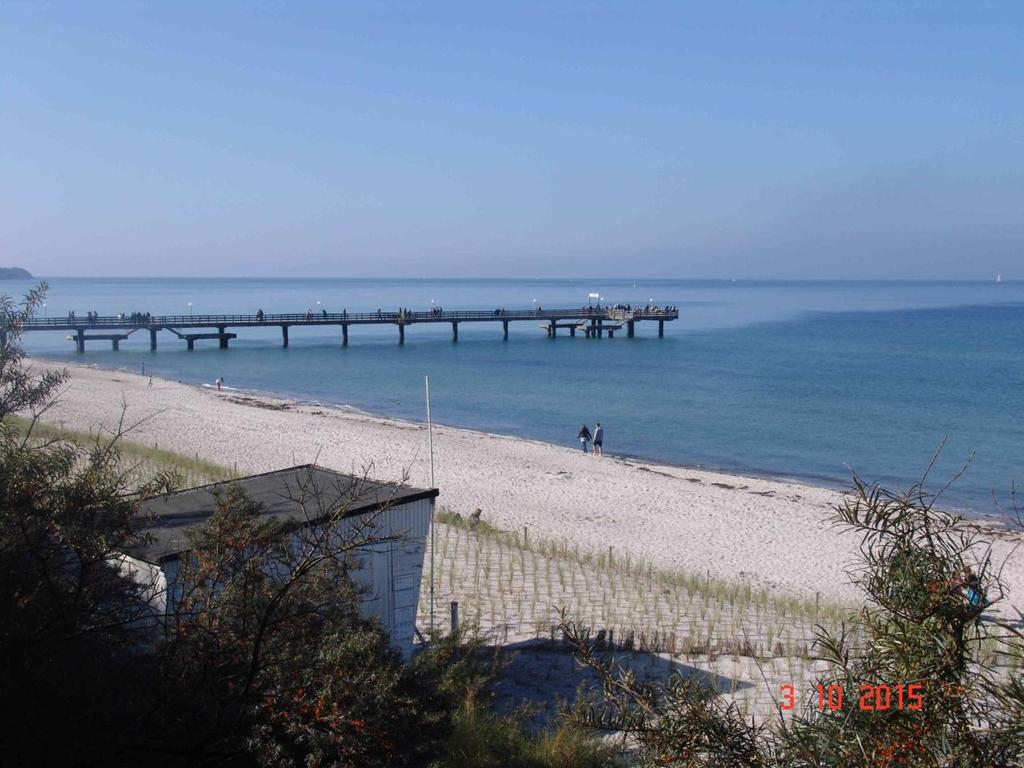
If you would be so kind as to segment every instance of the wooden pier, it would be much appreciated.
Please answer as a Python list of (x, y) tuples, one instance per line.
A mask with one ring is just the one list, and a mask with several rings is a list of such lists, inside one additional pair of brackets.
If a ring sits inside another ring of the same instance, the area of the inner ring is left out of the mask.
[[(539, 322), (551, 339), (557, 337), (559, 331), (568, 331), (569, 336), (580, 334), (587, 338), (614, 337), (615, 333), (624, 330), (629, 338), (634, 338), (636, 324), (643, 321), (657, 322), (658, 337), (664, 337), (664, 323), (678, 319), (678, 309), (674, 307), (607, 308), (585, 307), (575, 309), (541, 309), (474, 311), (431, 311), (417, 312), (409, 310), (350, 313), (311, 312), (292, 314), (210, 315), (157, 316), (146, 313), (127, 316), (105, 316), (33, 318), (28, 321), (17, 320), (21, 332), (38, 331), (70, 332), (78, 352), (85, 352), (86, 342), (110, 341), (114, 350), (134, 333), (148, 331), (151, 350), (156, 351), (158, 331), (166, 330), (185, 343), (190, 352), (198, 340), (216, 340), (220, 348), (227, 349), (229, 340), (236, 338), (238, 334), (227, 329), (279, 327), (283, 346), (288, 347), (290, 327), (340, 326), (342, 346), (348, 344), (350, 326), (377, 325), (394, 325), (398, 329), (398, 343), (404, 343), (406, 327), (417, 324), (451, 324), (453, 341), (457, 342), (460, 323), (501, 323), (503, 339), (508, 340), (509, 324), (513, 322)], [(6, 343), (10, 319), (0, 329), (0, 343)]]

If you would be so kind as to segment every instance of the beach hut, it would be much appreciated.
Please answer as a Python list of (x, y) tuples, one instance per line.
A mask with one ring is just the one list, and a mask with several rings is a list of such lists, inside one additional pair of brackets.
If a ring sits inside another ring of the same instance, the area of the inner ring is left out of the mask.
[(186, 490), (143, 502), (148, 541), (127, 550), (120, 567), (148, 586), (147, 599), (155, 614), (165, 615), (174, 609), (175, 587), (180, 561), (188, 555), (188, 530), (204, 523), (215, 512), (217, 497), (235, 485), (263, 507), (265, 516), (284, 522), (285, 535), (300, 537), (303, 528), (320, 525), (328, 518), (333, 518), (338, 535), (366, 543), (351, 553), (350, 572), (357, 584), (363, 586), (362, 614), (376, 619), (393, 644), (407, 659), (411, 655), (427, 535), (438, 490), (377, 482), (313, 465), (303, 465)]

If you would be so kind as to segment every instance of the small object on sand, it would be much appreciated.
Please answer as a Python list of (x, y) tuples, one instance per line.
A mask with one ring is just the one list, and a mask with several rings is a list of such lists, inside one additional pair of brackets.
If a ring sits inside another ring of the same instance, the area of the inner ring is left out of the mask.
[(470, 516), (470, 522), (471, 526), (474, 526), (480, 522), (482, 511), (480, 508), (476, 508)]

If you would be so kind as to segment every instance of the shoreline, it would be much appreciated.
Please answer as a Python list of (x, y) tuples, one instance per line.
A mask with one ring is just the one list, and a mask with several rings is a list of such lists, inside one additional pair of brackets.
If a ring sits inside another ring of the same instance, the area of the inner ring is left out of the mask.
[[(860, 596), (843, 571), (856, 562), (858, 539), (832, 527), (830, 508), (842, 500), (841, 491), (805, 482), (665, 464), (629, 457), (583, 455), (581, 451), (533, 439), (434, 424), (439, 506), (466, 516), (479, 507), (486, 522), (512, 531), (528, 528), (531, 536), (570, 540), (587, 550), (602, 551), (610, 546), (656, 565), (743, 582), (803, 597), (854, 600)], [(249, 473), (314, 461), (338, 470), (359, 473), (366, 467), (378, 479), (394, 481), (407, 474), (410, 485), (430, 485), (426, 425), (344, 406), (235, 389), (217, 392), (213, 387), (151, 377), (132, 371), (28, 358), (33, 369), (66, 368), (71, 376), (59, 401), (43, 420), (79, 429), (94, 429), (115, 424), (124, 400), (129, 423), (142, 422), (125, 438), (199, 456)], [(966, 518), (992, 540), (995, 560), (1008, 558), (1004, 572), (1014, 603), (1024, 604), (1024, 545), (1024, 534), (999, 528), (991, 518)]]
[[(731, 467), (691, 464), (632, 454), (605, 453), (605, 457), (630, 464), (669, 468), (681, 471), (688, 471), (813, 487), (843, 495), (850, 486), (838, 478), (807, 474), (774, 472), (739, 466)], [(423, 428), (427, 426), (427, 422), (365, 409), (351, 404), (315, 400), (303, 397), (296, 393), (278, 392), (256, 389), (225, 386), (220, 394), (226, 397), (237, 395), (277, 402), (295, 407), (324, 408), (368, 418)], [(434, 428), (460, 430), (494, 439), (514, 441), (558, 449), (575, 451), (574, 447), (530, 436), (492, 432), (485, 429), (455, 425), (434, 421)], [(40, 357), (31, 359), (48, 366), (78, 368), (149, 377), (126, 367), (110, 367), (92, 363), (71, 363)], [(199, 383), (153, 375), (154, 379), (196, 389), (201, 392), (217, 391), (213, 383)], [(999, 517), (967, 509), (945, 508), (971, 519), (996, 521)]]
[[(850, 478), (843, 479), (838, 477), (754, 468), (740, 465), (727, 466), (692, 464), (636, 454), (620, 454), (608, 453), (605, 457), (633, 463), (695, 472), (812, 487), (842, 495), (851, 488)], [(365, 409), (355, 405), (310, 399), (298, 393), (278, 392), (249, 388), (225, 387), (221, 395), (235, 394), (287, 403), (293, 406), (325, 408), (375, 419), (425, 428), (427, 422)], [(985, 512), (960, 504), (944, 504), (941, 509), (962, 516), (966, 521), (1009, 530), (1013, 521), (1008, 513)], [(493, 438), (517, 441), (571, 451), (574, 447), (526, 435), (492, 432), (482, 428), (453, 425), (435, 421), (433, 426), (456, 430), (461, 430)], [(74, 363), (43, 357), (28, 356), (27, 360), (51, 367), (66, 367), (70, 370), (85, 369), (140, 376), (139, 372), (123, 366), (111, 367), (93, 363)], [(201, 391), (215, 391), (214, 384), (206, 382), (198, 383), (177, 379), (154, 376), (154, 380), (171, 382)], [(883, 484), (886, 488), (896, 488), (900, 486)]]

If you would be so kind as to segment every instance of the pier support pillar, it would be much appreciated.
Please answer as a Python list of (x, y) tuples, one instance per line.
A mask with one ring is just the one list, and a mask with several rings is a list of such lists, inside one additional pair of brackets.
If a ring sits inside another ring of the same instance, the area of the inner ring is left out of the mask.
[(85, 340), (84, 329), (78, 328), (76, 335), (76, 341), (77, 351), (80, 353), (84, 353), (85, 349)]
[(398, 324), (399, 336), (399, 343), (404, 345), (405, 335), (404, 324), (400, 323)]
[(571, 338), (576, 336), (576, 330), (575, 326), (569, 328)]
[(218, 326), (218, 332), (220, 335), (219, 340), (219, 349), (228, 349), (228, 343), (229, 339), (225, 332), (225, 326)]
[(664, 321), (659, 319), (658, 324), (658, 334), (659, 338), (664, 338)]
[(111, 340), (112, 342), (112, 350), (115, 351), (119, 351), (119, 339), (115, 337)]
[(611, 339), (613, 338), (614, 331), (612, 329), (608, 329), (607, 334), (608, 332), (608, 338)]
[(342, 342), (343, 346), (348, 346), (348, 339), (349, 325), (346, 323), (342, 325)]
[(188, 338), (186, 339), (187, 345), (187, 351), (194, 351), (194, 344), (195, 340), (192, 338)]
[(157, 350), (157, 329), (150, 329), (150, 348), (152, 352)]
[(503, 325), (503, 340), (508, 340), (508, 333), (509, 325), (507, 320), (502, 321)]
[(634, 338), (635, 332), (635, 326), (634, 321), (631, 320), (627, 322), (627, 338)]
[(282, 325), (282, 341), (283, 347), (288, 347), (289, 340), (288, 331), (289, 326), (285, 325)]
[(453, 342), (458, 342), (458, 323), (454, 321), (452, 323), (453, 338)]

